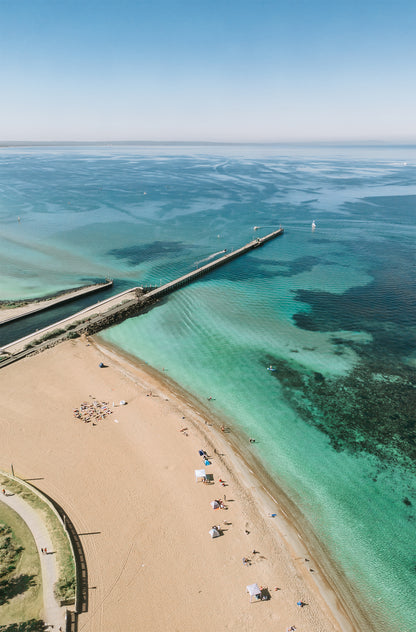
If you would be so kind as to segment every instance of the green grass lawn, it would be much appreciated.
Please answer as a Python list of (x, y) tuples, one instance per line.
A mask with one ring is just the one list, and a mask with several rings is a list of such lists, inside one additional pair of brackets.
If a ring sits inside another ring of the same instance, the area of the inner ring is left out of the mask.
[(10, 527), (12, 541), (16, 548), (23, 547), (22, 552), (19, 557), (16, 568), (8, 574), (3, 576), (0, 581), (8, 580), (7, 585), (0, 587), (0, 625), (28, 621), (32, 619), (39, 619), (43, 607), (42, 590), (42, 581), (39, 554), (32, 534), (26, 524), (15, 511), (0, 501), (0, 523)]
[(55, 589), (55, 593), (58, 600), (70, 600), (75, 598), (75, 592), (76, 574), (75, 563), (69, 541), (61, 523), (54, 512), (50, 508), (39, 496), (15, 480), (0, 475), (0, 485), (4, 487), (9, 491), (18, 494), (36, 510), (41, 513), (43, 521), (47, 528), (52, 540), (53, 545), (56, 551), (58, 570), (58, 579)]

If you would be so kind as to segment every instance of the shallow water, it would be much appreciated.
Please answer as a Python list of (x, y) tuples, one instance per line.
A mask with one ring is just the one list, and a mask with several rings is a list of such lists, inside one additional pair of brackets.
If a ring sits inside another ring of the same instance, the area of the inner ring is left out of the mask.
[(416, 489), (415, 478), (416, 330), (415, 245), (416, 227), (416, 148), (266, 147), (144, 146), (140, 147), (9, 149), (0, 152), (1, 298), (29, 297), (110, 275), (121, 287), (166, 282), (195, 267), (196, 263), (220, 250), (234, 248), (283, 224), (285, 235), (168, 297), (149, 312), (106, 331), (103, 337), (161, 370), (202, 401), (220, 415), (226, 415), (240, 433), (256, 437), (255, 453), (279, 484), (291, 496), (327, 546), (338, 568), (346, 573), (376, 625), (385, 631), (415, 630), (416, 559), (414, 554)]

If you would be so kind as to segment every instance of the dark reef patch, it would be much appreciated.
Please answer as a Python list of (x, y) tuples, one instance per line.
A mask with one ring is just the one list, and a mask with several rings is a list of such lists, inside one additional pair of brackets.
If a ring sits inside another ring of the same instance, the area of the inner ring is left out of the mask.
[(319, 373), (307, 370), (296, 363), (267, 356), (263, 363), (273, 365), (276, 369), (271, 375), (280, 382), (284, 396), (291, 407), (295, 409), (304, 421), (314, 426), (327, 435), (333, 448), (338, 451), (346, 450), (351, 453), (368, 453), (379, 457), (382, 462), (396, 463), (400, 461), (408, 467), (416, 467), (416, 384), (414, 371), (405, 367), (397, 367), (394, 374), (381, 374), (376, 366), (361, 365), (355, 368), (349, 375), (340, 377), (325, 377)]
[(217, 279), (238, 280), (240, 281), (257, 278), (262, 279), (266, 278), (285, 277), (292, 277), (304, 272), (310, 271), (318, 262), (322, 264), (323, 262), (314, 257), (306, 256), (287, 262), (274, 261), (247, 255), (237, 259), (225, 266), (216, 270), (215, 274)]
[(358, 259), (365, 253), (366, 260), (369, 256), (372, 262), (369, 272), (373, 279), (368, 285), (353, 287), (340, 295), (324, 291), (296, 290), (296, 300), (309, 305), (309, 311), (296, 313), (293, 318), (298, 327), (312, 331), (365, 331), (371, 334), (373, 342), (362, 346), (352, 342), (349, 344), (357, 350), (362, 358), (366, 356), (370, 362), (377, 358), (382, 365), (388, 355), (396, 361), (408, 356), (416, 347), (416, 276), (414, 272), (416, 264), (416, 250), (405, 245), (390, 241), (384, 242), (360, 242), (352, 246)]
[(171, 255), (176, 256), (183, 253), (192, 251), (192, 247), (188, 245), (185, 246), (182, 242), (170, 241), (154, 241), (152, 243), (109, 250), (107, 254), (116, 258), (126, 260), (132, 267), (150, 259), (157, 259)]

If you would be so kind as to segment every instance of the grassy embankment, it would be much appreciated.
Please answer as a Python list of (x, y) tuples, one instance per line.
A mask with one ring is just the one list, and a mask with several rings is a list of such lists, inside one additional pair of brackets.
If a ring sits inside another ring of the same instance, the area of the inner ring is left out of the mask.
[(42, 514), (42, 518), (51, 538), (57, 556), (58, 572), (58, 580), (55, 586), (55, 594), (58, 600), (67, 601), (75, 599), (76, 574), (75, 563), (68, 537), (59, 519), (47, 504), (39, 497), (24, 486), (13, 480), (0, 475), (0, 484), (9, 491), (18, 494), (37, 511)]
[(0, 625), (10, 624), (12, 622), (26, 622), (34, 619), (38, 620), (43, 606), (42, 593), (42, 581), (39, 554), (32, 534), (26, 524), (15, 511), (3, 503), (0, 504)]

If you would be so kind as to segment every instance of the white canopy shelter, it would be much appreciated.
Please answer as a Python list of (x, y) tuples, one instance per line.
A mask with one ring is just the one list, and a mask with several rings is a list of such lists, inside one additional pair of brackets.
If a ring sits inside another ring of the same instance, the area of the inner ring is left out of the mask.
[(215, 538), (220, 536), (220, 535), (219, 531), (215, 528), (214, 527), (210, 529), (209, 533), (211, 537), (211, 538)]
[(200, 470), (195, 470), (195, 477), (197, 483), (199, 479), (204, 480), (206, 479), (206, 473), (205, 469), (198, 469)]
[(211, 507), (214, 509), (218, 509), (220, 507), (219, 503), (215, 500), (214, 500), (210, 502)]
[(250, 597), (250, 603), (252, 602), (252, 598), (254, 597), (258, 600), (261, 596), (261, 593), (260, 589), (256, 583), (249, 585), (246, 587), (246, 591), (249, 593)]

